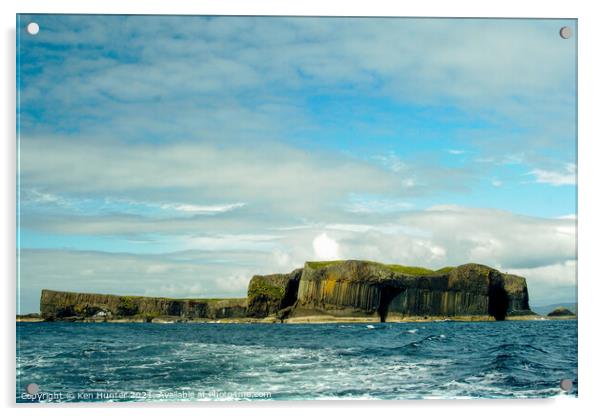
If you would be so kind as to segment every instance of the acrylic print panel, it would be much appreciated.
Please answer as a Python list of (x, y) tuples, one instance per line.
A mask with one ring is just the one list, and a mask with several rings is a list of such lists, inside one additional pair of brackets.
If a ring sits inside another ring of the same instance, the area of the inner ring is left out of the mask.
[(515, 398), (577, 395), (576, 203), (576, 20), (48, 15), (18, 15), (18, 221), (17, 402), (24, 402), (471, 398)]

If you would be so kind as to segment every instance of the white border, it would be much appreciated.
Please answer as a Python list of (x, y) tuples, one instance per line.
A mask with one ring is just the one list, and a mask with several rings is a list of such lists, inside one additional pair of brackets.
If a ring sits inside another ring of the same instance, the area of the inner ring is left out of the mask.
[[(423, 414), (501, 415), (543, 412), (547, 415), (586, 414), (597, 406), (600, 366), (599, 305), (602, 292), (599, 259), (601, 229), (599, 218), (602, 212), (600, 193), (596, 178), (602, 177), (600, 155), (600, 79), (602, 72), (600, 48), (602, 15), (595, 9), (596, 2), (547, 1), (540, 3), (512, 0), (486, 2), (473, 0), (400, 2), (341, 0), (310, 0), (300, 1), (256, 0), (219, 1), (191, 0), (90, 0), (79, 2), (64, 0), (6, 0), (1, 3), (2, 11), (3, 61), (2, 70), (3, 94), (1, 115), (4, 132), (2, 143), (2, 232), (0, 264), (4, 266), (3, 280), (2, 359), (3, 369), (0, 390), (3, 407), (12, 407), (9, 412), (32, 413), (38, 411), (66, 415), (83, 413), (82, 405), (45, 408), (26, 406), (15, 409), (15, 171), (15, 17), (16, 13), (202, 14), (395, 16), (490, 17), (524, 17), (579, 18), (579, 34), (579, 305), (579, 399), (512, 400), (369, 402), (307, 402), (235, 404), (221, 403), (184, 404), (178, 406), (177, 412), (221, 414), (236, 413), (270, 415), (345, 412), (352, 415), (365, 413), (375, 407), (375, 412), (419, 412)], [(84, 411), (92, 415), (105, 415), (108, 410), (129, 414), (137, 412), (162, 414), (169, 405), (152, 404), (141, 408), (131, 406), (97, 406)]]

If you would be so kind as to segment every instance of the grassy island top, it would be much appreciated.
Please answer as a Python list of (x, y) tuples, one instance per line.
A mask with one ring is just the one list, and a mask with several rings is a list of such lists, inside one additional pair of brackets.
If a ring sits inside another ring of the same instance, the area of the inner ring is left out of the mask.
[[(413, 266), (408, 266), (392, 264), (382, 264), (377, 262), (365, 261), (368, 263), (385, 267), (394, 272), (417, 276), (424, 276), (436, 274), (448, 273), (456, 268), (452, 266), (442, 268), (437, 270), (433, 270), (421, 267)], [(335, 260), (333, 261), (310, 261), (306, 262), (307, 266), (315, 270), (330, 266), (331, 265), (345, 262), (347, 260)]]

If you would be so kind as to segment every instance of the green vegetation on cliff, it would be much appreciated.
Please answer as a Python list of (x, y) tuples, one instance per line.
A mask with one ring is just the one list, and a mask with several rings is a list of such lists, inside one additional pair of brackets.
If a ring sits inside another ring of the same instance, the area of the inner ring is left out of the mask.
[(247, 315), (253, 317), (265, 317), (293, 305), (297, 298), (297, 292), (299, 280), (301, 277), (302, 269), (298, 269), (288, 274), (277, 274), (261, 276), (253, 276), (249, 284), (248, 291), (248, 304)]
[(333, 261), (309, 261), (305, 263), (307, 267), (309, 267), (316, 270), (327, 267), (334, 264), (338, 264), (344, 262), (344, 260), (335, 260)]
[(251, 297), (266, 296), (264, 297), (275, 299), (280, 299), (284, 296), (285, 290), (284, 286), (279, 285), (271, 284), (264, 279), (253, 279), (250, 284), (248, 290), (248, 296)]
[[(382, 266), (394, 272), (414, 276), (426, 276), (430, 275), (448, 273), (456, 268), (450, 265), (437, 270), (432, 270), (427, 268), (414, 266), (409, 266), (393, 264), (385, 264), (369, 261), (365, 261), (365, 263)], [(335, 260), (333, 261), (309, 261), (305, 264), (312, 269), (317, 270), (345, 262), (345, 260)]]
[(117, 307), (118, 314), (124, 316), (131, 316), (137, 314), (138, 310), (138, 306), (136, 302), (133, 297), (129, 296), (124, 296), (120, 298), (120, 301)]
[(384, 266), (395, 272), (415, 276), (422, 276), (431, 275), (435, 273), (434, 271), (426, 268), (421, 267), (409, 266), (390, 264)]

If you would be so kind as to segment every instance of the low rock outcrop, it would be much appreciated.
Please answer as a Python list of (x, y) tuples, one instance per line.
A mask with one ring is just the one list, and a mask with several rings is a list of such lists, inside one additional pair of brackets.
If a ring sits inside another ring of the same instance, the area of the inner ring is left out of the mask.
[(553, 317), (572, 317), (577, 316), (572, 311), (565, 307), (557, 307), (546, 316)]
[(186, 319), (205, 319), (242, 318), (246, 316), (247, 303), (245, 298), (219, 299), (174, 299), (158, 297), (123, 296), (67, 292), (47, 290), (42, 290), (40, 304), (41, 316), (46, 320), (69, 319), (104, 319), (135, 318), (148, 321), (161, 316), (174, 316)]

